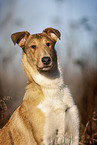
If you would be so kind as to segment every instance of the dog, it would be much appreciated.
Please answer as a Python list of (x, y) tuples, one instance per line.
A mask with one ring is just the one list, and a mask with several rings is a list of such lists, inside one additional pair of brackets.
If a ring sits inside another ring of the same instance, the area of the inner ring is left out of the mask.
[(55, 44), (58, 38), (60, 39), (60, 35), (61, 35), (59, 31), (53, 28), (47, 28), (41, 33), (31, 35), (28, 31), (19, 32), (12, 34), (11, 37), (14, 44), (18, 44), (23, 50), (22, 61), (25, 72), (28, 80), (24, 97), (22, 103), (16, 110), (10, 118), (6, 125), (1, 129), (0, 134), (0, 145), (56, 145), (56, 144), (63, 145), (78, 145), (79, 141), (79, 118), (78, 111), (77, 107), (74, 102), (70, 92), (66, 85), (64, 84), (57, 57), (57, 54), (55, 48)]

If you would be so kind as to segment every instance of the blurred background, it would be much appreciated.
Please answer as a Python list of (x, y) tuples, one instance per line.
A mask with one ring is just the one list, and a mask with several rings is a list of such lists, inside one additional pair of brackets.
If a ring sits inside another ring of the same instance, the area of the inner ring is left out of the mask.
[[(24, 93), (27, 80), (23, 70), (21, 60), (22, 54), (22, 50), (18, 45), (14, 46), (10, 38), (11, 34), (20, 31), (28, 31), (32, 34), (37, 33), (41, 33), (44, 29), (48, 27), (52, 27), (58, 29), (61, 33), (61, 41), (57, 41), (56, 48), (59, 57), (60, 65), (62, 70), (65, 83), (69, 87), (71, 91), (76, 104), (77, 104), (79, 110), (81, 122), (81, 129), (84, 129), (88, 121), (94, 118), (97, 119), (97, 59), (97, 0), (37, 0), (0, 0), (0, 128), (5, 124), (14, 110), (21, 104)], [(97, 121), (95, 126), (92, 130), (97, 134)], [(92, 131), (88, 129), (90, 132)]]

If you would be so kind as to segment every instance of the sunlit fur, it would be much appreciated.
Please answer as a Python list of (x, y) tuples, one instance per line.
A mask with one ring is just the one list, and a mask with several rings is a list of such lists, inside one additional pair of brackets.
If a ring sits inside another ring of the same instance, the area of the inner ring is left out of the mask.
[[(47, 28), (41, 33), (32, 35), (26, 31), (14, 33), (11, 37), (15, 45), (17, 43), (23, 50), (22, 62), (23, 64), (24, 70), (28, 79), (28, 80), (23, 100), (22, 104), (18, 107), (12, 115), (7, 123), (0, 131), (0, 145), (57, 145), (55, 144), (64, 145), (78, 145), (79, 139), (79, 122), (78, 111), (77, 107), (74, 103), (73, 99), (69, 90), (63, 81), (62, 75), (60, 70), (56, 52), (54, 47), (58, 37), (60, 40), (60, 33), (58, 30), (51, 28)], [(42, 59), (45, 55), (51, 57), (51, 62), (48, 69), (48, 65), (43, 64)], [(36, 44), (37, 49), (36, 50), (31, 47), (33, 42), (35, 46)], [(46, 45), (49, 39), (51, 46), (49, 47)]]

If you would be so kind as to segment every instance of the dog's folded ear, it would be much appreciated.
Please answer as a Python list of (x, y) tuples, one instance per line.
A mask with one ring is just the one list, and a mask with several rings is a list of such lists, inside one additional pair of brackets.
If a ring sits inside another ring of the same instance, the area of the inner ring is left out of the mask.
[(56, 42), (58, 37), (60, 39), (61, 34), (57, 29), (51, 28), (45, 28), (47, 29), (43, 30), (43, 32), (50, 36), (54, 41), (55, 42)]
[(25, 43), (27, 39), (30, 34), (29, 32), (25, 31), (21, 32), (13, 33), (11, 36), (12, 42), (13, 40), (14, 46), (16, 43), (22, 48), (26, 47), (25, 46)]

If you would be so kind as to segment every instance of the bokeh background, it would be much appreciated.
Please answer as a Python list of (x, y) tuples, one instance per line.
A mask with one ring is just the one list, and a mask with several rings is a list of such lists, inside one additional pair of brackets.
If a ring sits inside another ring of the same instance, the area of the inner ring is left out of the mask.
[[(56, 48), (60, 61), (60, 65), (62, 70), (65, 83), (69, 87), (71, 91), (76, 104), (78, 105), (80, 115), (81, 123), (82, 128), (84, 128), (89, 120), (93, 117), (97, 119), (96, 117), (97, 111), (97, 0), (38, 0), (0, 0), (0, 128), (5, 124), (12, 113), (17, 107), (21, 104), (24, 93), (27, 80), (23, 70), (21, 60), (22, 54), (22, 50), (18, 45), (14, 46), (12, 42), (10, 37), (12, 33), (20, 31), (28, 31), (32, 34), (41, 32), (48, 27), (52, 27), (58, 29), (61, 33), (61, 41), (57, 41)], [(95, 127), (94, 132), (97, 132), (97, 121)]]

